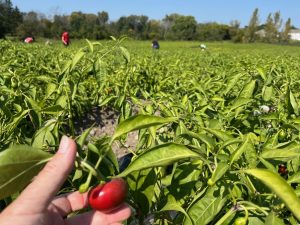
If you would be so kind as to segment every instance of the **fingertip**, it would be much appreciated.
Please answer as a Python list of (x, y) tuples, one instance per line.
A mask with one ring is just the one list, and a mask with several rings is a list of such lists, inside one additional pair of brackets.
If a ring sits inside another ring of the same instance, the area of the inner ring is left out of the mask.
[(74, 140), (64, 135), (63, 135), (61, 139), (60, 144), (58, 149), (58, 153), (62, 154), (66, 154), (71, 151), (73, 152), (75, 151), (76, 153), (76, 148), (77, 148), (76, 144)]

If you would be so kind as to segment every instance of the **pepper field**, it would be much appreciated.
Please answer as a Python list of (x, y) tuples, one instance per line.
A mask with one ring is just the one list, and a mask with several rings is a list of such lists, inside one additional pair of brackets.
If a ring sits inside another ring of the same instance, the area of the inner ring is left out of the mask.
[[(299, 224), (300, 218), (300, 134), (300, 117), (299, 113), (300, 91), (300, 47), (260, 44), (206, 43), (207, 49), (202, 51), (198, 42), (160, 42), (161, 50), (151, 50), (151, 43), (112, 38), (112, 40), (99, 42), (85, 40), (72, 42), (68, 48), (57, 42), (45, 45), (44, 41), (28, 44), (0, 40), (0, 209), (6, 207), (40, 170), (56, 151), (62, 134), (77, 138), (78, 154), (74, 169), (59, 193), (78, 190), (84, 192), (101, 181), (114, 177), (123, 177), (130, 187), (127, 202), (132, 208), (133, 214), (126, 224), (154, 224), (215, 225), (236, 224), (263, 225)], [(92, 136), (91, 131), (97, 122), (79, 134), (77, 124), (95, 107), (101, 110), (113, 110), (117, 116), (116, 126), (112, 135)], [(132, 156), (129, 165), (123, 166), (112, 146), (124, 147)], [(137, 142), (133, 149), (125, 144), (128, 134), (137, 131)]]

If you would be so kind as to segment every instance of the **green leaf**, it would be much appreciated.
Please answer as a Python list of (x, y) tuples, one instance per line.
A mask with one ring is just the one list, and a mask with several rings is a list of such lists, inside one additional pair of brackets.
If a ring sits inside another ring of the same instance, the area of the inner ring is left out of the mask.
[(46, 93), (45, 94), (46, 98), (49, 98), (57, 89), (57, 85), (53, 83), (48, 83), (46, 87)]
[(169, 143), (161, 145), (160, 145), (148, 150), (140, 155), (134, 160), (131, 163), (122, 173), (117, 176), (119, 177), (123, 177), (130, 173), (134, 171), (140, 170), (148, 168), (164, 166), (168, 165), (180, 160), (185, 160), (189, 158), (200, 158), (200, 155), (186, 147), (186, 146), (173, 143)]
[(34, 99), (27, 97), (26, 98), (26, 99), (31, 107), (31, 109), (35, 110), (36, 112), (40, 112), (41, 110), (41, 108), (39, 104), (38, 105), (38, 101), (37, 103)]
[(163, 207), (163, 208), (159, 210), (160, 212), (163, 211), (177, 211), (182, 213), (186, 216), (185, 217), (189, 219), (192, 224), (192, 221), (188, 214), (187, 213), (181, 206), (180, 204), (176, 202), (176, 201), (172, 195), (169, 195), (167, 201), (167, 202)]
[[(94, 144), (90, 142), (86, 145), (88, 145), (88, 150), (89, 150), (100, 156), (106, 155), (105, 156), (104, 160), (107, 160), (110, 165), (110, 167), (114, 167), (118, 172), (119, 170), (119, 164), (116, 155), (112, 149), (111, 145), (109, 145), (110, 137), (106, 136), (103, 136), (95, 141)], [(85, 136), (86, 137), (80, 136), (84, 138), (82, 140), (86, 138), (87, 136), (84, 135), (89, 134), (90, 130), (89, 128), (88, 130), (83, 133), (85, 134), (81, 134)], [(85, 141), (85, 139), (83, 143), (81, 141), (77, 144), (79, 144), (80, 142), (82, 147)]]
[(66, 108), (68, 105), (68, 97), (64, 95), (60, 96), (59, 97), (56, 101), (56, 105), (60, 105), (62, 108)]
[(288, 110), (289, 114), (291, 114), (296, 113), (294, 114), (299, 115), (299, 112), (298, 105), (294, 96), (291, 90), (290, 91), (290, 87), (287, 88), (286, 99), (286, 106)]
[(110, 36), (110, 37), (113, 41), (117, 41), (117, 40), (114, 36)]
[(86, 140), (88, 136), (93, 128), (93, 126), (92, 126), (88, 128), (79, 136), (77, 141), (76, 141), (78, 145), (82, 148), (83, 148), (86, 143)]
[(290, 101), (290, 105), (291, 103), (294, 112), (297, 116), (299, 115), (299, 111), (298, 104), (292, 92), (293, 91), (290, 91), (289, 95)]
[(289, 184), (294, 183), (300, 183), (300, 172), (297, 172), (295, 173), (291, 176), (289, 177), (287, 181)]
[(253, 176), (257, 178), (274, 192), (286, 205), (298, 220), (300, 220), (300, 200), (293, 189), (282, 177), (275, 173), (265, 169), (248, 169), (250, 170), (245, 170), (244, 172)]
[(82, 50), (79, 50), (73, 58), (72, 61), (70, 68), (70, 71), (72, 71), (78, 63), (80, 60), (85, 54)]
[(277, 170), (274, 165), (273, 167), (273, 164), (272, 164), (266, 160), (261, 157), (259, 157), (260, 162), (268, 169), (271, 171), (274, 171), (272, 172), (277, 173)]
[(61, 106), (62, 105), (54, 105), (52, 106), (46, 107), (42, 109), (42, 113), (49, 114), (56, 114), (64, 110)]
[(260, 156), (265, 159), (270, 159), (284, 161), (288, 161), (296, 157), (299, 157), (300, 155), (300, 145), (296, 143), (292, 142), (291, 144), (283, 148), (272, 149), (268, 149), (264, 150)]
[(155, 194), (155, 185), (157, 181), (157, 176), (154, 170), (155, 169), (148, 169), (146, 170), (136, 171), (126, 177), (128, 185), (129, 185), (131, 192), (131, 194), (134, 199), (135, 204), (138, 204), (139, 208), (142, 210), (143, 214), (147, 214), (149, 211), (152, 205), (152, 200)]
[[(218, 138), (222, 141), (226, 142), (227, 141), (231, 141), (229, 140), (234, 139), (234, 143), (236, 139), (230, 134), (229, 133), (222, 130), (216, 129), (202, 128), (206, 131), (212, 134)], [(230, 151), (231, 152), (235, 151), (235, 150), (237, 146), (237, 144), (230, 144), (228, 147), (228, 148)]]
[(46, 83), (53, 82), (53, 78), (45, 75), (40, 75), (38, 76), (34, 76), (34, 79), (37, 81), (42, 81)]
[(247, 84), (245, 85), (243, 89), (239, 95), (239, 98), (243, 98), (250, 99), (253, 97), (253, 93), (256, 85), (256, 82), (257, 81), (253, 80), (251, 81)]
[(175, 121), (178, 118), (174, 117), (170, 117), (164, 118), (156, 116), (144, 115), (137, 115), (132, 117), (131, 117), (123, 121), (118, 125), (112, 138), (112, 140), (114, 140), (119, 137), (127, 133), (132, 131), (151, 127), (152, 126), (162, 125), (168, 123)]
[[(220, 187), (215, 186), (211, 188), (210, 188), (204, 197), (201, 198), (195, 201), (193, 205), (189, 208), (187, 212), (191, 218), (193, 220), (194, 224), (205, 225), (211, 222), (220, 211), (221, 211), (227, 200), (226, 196), (224, 193), (224, 187), (218, 188)], [(190, 221), (185, 219), (184, 223), (182, 224), (187, 225), (191, 225)]]
[(103, 99), (99, 99), (99, 103), (98, 101), (99, 107), (101, 107), (107, 105), (107, 104), (118, 97), (115, 96), (108, 96), (110, 97), (106, 97)]
[(217, 129), (202, 128), (206, 131), (212, 134), (223, 141), (226, 141), (230, 139), (233, 139), (233, 136), (224, 131)]
[(260, 119), (263, 120), (278, 120), (279, 118), (279, 114), (277, 113), (270, 113), (266, 114), (260, 115)]
[[(67, 72), (68, 72), (69, 69), (72, 63), (72, 61), (70, 60), (66, 62), (64, 67), (63, 68), (60, 73), (61, 75)], [(61, 76), (59, 80), (60, 80), (65, 76)]]
[(96, 71), (94, 71), (96, 79), (98, 84), (102, 84), (100, 83), (104, 80), (103, 79), (107, 73), (107, 64), (99, 58), (95, 63), (94, 70)]
[(33, 177), (37, 175), (47, 161), (51, 159), (52, 155), (29, 146), (14, 146), (10, 148), (1, 152), (0, 155), (0, 199), (5, 198), (23, 189), (30, 182)]
[(266, 101), (270, 101), (272, 99), (273, 93), (273, 87), (271, 86), (265, 86), (263, 89), (263, 100)]
[(70, 81), (69, 84), (70, 82), (70, 87), (72, 95), (71, 93), (71, 99), (73, 102), (76, 96), (78, 87), (78, 83), (75, 83)]
[(249, 166), (249, 168), (254, 168), (256, 167), (258, 163), (257, 156), (257, 152), (254, 145), (250, 142), (247, 147), (246, 151), (244, 152), (244, 156)]
[(30, 110), (25, 110), (23, 111), (18, 113), (12, 117), (11, 118), (10, 122), (9, 123), (6, 128), (8, 133), (12, 133), (14, 130), (25, 116), (26, 115), (28, 114)]
[(276, 215), (273, 211), (271, 212), (270, 212), (268, 216), (266, 217), (265, 224), (263, 225), (285, 225), (285, 222), (284, 224), (283, 220), (276, 216)]
[(263, 68), (257, 68), (257, 70), (259, 74), (264, 81), (268, 80), (267, 79), (266, 73)]
[(15, 93), (14, 90), (10, 89), (5, 86), (1, 86), (0, 89), (1, 92), (4, 93), (2, 92), (7, 92), (8, 94), (12, 94), (13, 95)]
[(233, 162), (237, 161), (240, 157), (247, 149), (252, 148), (253, 148), (251, 142), (249, 140), (249, 136), (247, 135), (245, 140), (243, 144), (234, 152), (233, 153), (230, 158), (230, 164), (231, 166)]
[(238, 98), (237, 98), (231, 106), (230, 105), (228, 110), (231, 111), (232, 111), (242, 106), (246, 105), (251, 102), (253, 101), (253, 99), (240, 97)]
[(130, 54), (127, 49), (121, 46), (120, 45), (120, 49), (122, 53), (122, 54), (128, 64), (130, 61)]
[(75, 172), (73, 176), (72, 181), (73, 182), (81, 178), (82, 178), (83, 174), (83, 171), (81, 169), (77, 169), (76, 171), (75, 169)]
[(187, 196), (191, 196), (194, 192), (194, 188), (196, 184), (199, 180), (199, 176), (201, 176), (202, 168), (202, 162), (198, 162), (201, 160), (196, 160), (192, 162), (177, 163), (179, 164), (176, 168), (172, 175), (171, 185), (167, 188), (173, 196), (174, 196), (177, 201), (184, 201), (185, 197)]
[(195, 133), (191, 131), (187, 131), (184, 133), (180, 135), (187, 135), (191, 137), (201, 141), (206, 144), (206, 145), (210, 147), (209, 148), (213, 149), (215, 145), (215, 143), (214, 139), (210, 137), (205, 134)]
[(114, 166), (119, 173), (119, 165), (118, 160), (116, 155), (112, 149), (111, 146), (107, 145), (106, 154), (106, 156), (105, 156)]
[(266, 224), (264, 222), (264, 217), (256, 215), (254, 216), (252, 216), (248, 217), (248, 221), (247, 225), (262, 225)]
[(226, 173), (230, 166), (228, 163), (221, 162), (220, 161), (217, 165), (216, 169), (214, 170), (211, 178), (210, 178), (214, 185), (225, 173)]
[(46, 146), (51, 145), (55, 145), (55, 138), (51, 131), (52, 131), (54, 124), (53, 125), (53, 126), (49, 126), (43, 127), (37, 131), (33, 138), (32, 146), (37, 148), (41, 149)]
[(94, 51), (93, 44), (87, 39), (85, 39), (88, 44), (90, 51), (91, 52), (93, 53)]
[(233, 77), (229, 77), (231, 78), (227, 80), (229, 81), (226, 83), (226, 88), (224, 92), (224, 95), (228, 95), (226, 94), (234, 87), (235, 87), (239, 79), (241, 78), (242, 74), (238, 74)]

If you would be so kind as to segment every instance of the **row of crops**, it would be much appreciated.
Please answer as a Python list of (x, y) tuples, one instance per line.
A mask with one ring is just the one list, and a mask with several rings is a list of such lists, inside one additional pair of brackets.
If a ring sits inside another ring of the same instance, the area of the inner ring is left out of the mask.
[[(130, 192), (127, 201), (135, 212), (126, 224), (144, 224), (151, 218), (152, 224), (200, 224), (251, 224), (260, 225), (287, 224), (296, 225), (300, 219), (300, 171), (300, 135), (299, 99), (300, 57), (297, 47), (275, 46), (213, 44), (204, 52), (191, 43), (161, 43), (162, 49), (158, 51), (151, 50), (148, 43), (134, 43), (122, 40), (113, 39), (106, 42), (81, 41), (67, 48), (57, 45), (47, 46), (37, 43), (30, 45), (0, 40), (0, 196), (2, 209), (9, 204), (28, 183), (55, 151), (63, 134), (75, 137), (78, 145), (78, 156), (75, 169), (60, 192), (79, 190), (83, 193), (101, 180), (117, 176), (126, 179)], [(103, 110), (109, 108), (119, 113), (115, 133), (111, 136), (91, 137), (90, 132), (92, 127), (79, 134), (76, 122), (82, 120), (95, 106)], [(127, 149), (133, 156), (128, 167), (120, 169), (118, 159), (112, 148), (115, 143), (124, 148), (128, 132), (138, 131), (138, 141), (135, 149)]]

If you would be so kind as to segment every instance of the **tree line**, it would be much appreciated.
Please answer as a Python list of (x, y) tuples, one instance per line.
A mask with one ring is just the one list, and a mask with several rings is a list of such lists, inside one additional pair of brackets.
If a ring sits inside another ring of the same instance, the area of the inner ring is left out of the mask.
[(220, 24), (215, 22), (205, 23), (198, 23), (194, 17), (174, 13), (166, 16), (160, 20), (154, 20), (144, 15), (135, 15), (123, 16), (115, 21), (110, 21), (108, 12), (102, 11), (95, 14), (79, 12), (73, 12), (69, 15), (55, 15), (50, 19), (43, 15), (33, 11), (29, 12), (21, 12), (18, 8), (13, 6), (10, 0), (0, 0), (0, 38), (7, 36), (13, 36), (21, 39), (28, 36), (51, 38), (60, 38), (61, 33), (68, 30), (72, 38), (80, 39), (84, 38), (97, 40), (104, 39), (109, 39), (111, 35), (116, 37), (123, 36), (127, 36), (139, 40), (159, 39), (160, 40), (187, 40), (214, 41), (231, 40), (235, 42), (247, 42), (245, 43), (260, 41), (271, 43), (282, 42), (289, 42), (289, 31), (293, 28), (290, 17), (283, 26), (283, 22), (280, 12), (270, 13), (265, 23), (260, 24), (258, 9), (255, 9), (250, 19), (248, 26), (242, 28), (239, 21), (235, 20), (228, 24)]

